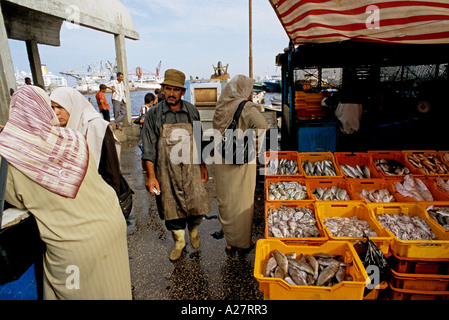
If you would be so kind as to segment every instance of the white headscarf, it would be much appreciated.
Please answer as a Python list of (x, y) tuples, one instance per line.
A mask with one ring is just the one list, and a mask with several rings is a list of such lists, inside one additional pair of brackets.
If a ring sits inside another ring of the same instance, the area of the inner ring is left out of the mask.
[[(64, 108), (70, 115), (68, 122), (66, 127), (78, 130), (80, 132), (86, 137), (89, 148), (95, 159), (98, 168), (100, 160), (102, 147), (105, 133), (109, 123), (103, 119), (99, 112), (97, 112), (90, 102), (79, 92), (73, 88), (69, 87), (61, 87), (54, 90), (50, 95), (50, 99)], [(118, 157), (120, 154), (120, 144), (117, 138), (115, 136)]]
[(59, 121), (51, 107), (51, 102), (45, 91), (35, 86), (25, 86), (18, 89), (12, 97), (10, 105), (11, 111), (9, 119), (0, 135), (0, 154), (12, 165), (25, 175), (49, 191), (68, 198), (75, 198), (87, 170), (89, 155), (85, 138), (82, 134), (75, 130), (59, 127)]
[[(217, 103), (213, 120), (213, 128), (220, 131), (222, 133), (226, 130), (233, 119), (235, 113), (240, 103), (245, 100), (248, 100), (252, 93), (255, 80), (243, 75), (237, 75), (231, 79), (227, 85), (224, 88), (219, 98)], [(245, 107), (249, 106), (251, 103), (247, 103)]]

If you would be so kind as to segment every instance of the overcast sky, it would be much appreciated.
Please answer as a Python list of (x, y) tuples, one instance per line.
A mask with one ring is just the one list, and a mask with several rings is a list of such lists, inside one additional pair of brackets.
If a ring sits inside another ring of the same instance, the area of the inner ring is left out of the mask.
[[(209, 78), (214, 72), (212, 65), (216, 66), (219, 60), (224, 65), (229, 64), (228, 72), (232, 77), (238, 74), (249, 74), (249, 0), (119, 0), (131, 13), (136, 30), (140, 36), (139, 41), (126, 40), (128, 67), (130, 73), (140, 66), (146, 71), (154, 73), (159, 61), (162, 61), (162, 72), (169, 68), (175, 68), (184, 71), (187, 77)], [(41, 63), (47, 65), (47, 69), (55, 74), (100, 61), (113, 61), (115, 56), (114, 36), (85, 28), (72, 28), (65, 21), (61, 30), (61, 47), (39, 45)], [(282, 26), (268, 0), (252, 0), (253, 52), (253, 75), (263, 77), (281, 72), (275, 65), (275, 58), (288, 44), (288, 38)], [(15, 70), (29, 72), (29, 65), (24, 42), (9, 39)]]

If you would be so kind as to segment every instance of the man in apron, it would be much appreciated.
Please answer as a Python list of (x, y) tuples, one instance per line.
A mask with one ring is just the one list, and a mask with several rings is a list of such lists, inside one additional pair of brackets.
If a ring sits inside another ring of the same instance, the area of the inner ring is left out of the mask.
[[(173, 69), (168, 69), (165, 74), (162, 90), (166, 98), (148, 111), (142, 129), (143, 159), (145, 163), (147, 174), (146, 188), (152, 194), (156, 194), (156, 200), (160, 216), (165, 220), (166, 227), (172, 234), (175, 244), (170, 254), (170, 261), (179, 259), (185, 246), (185, 229), (187, 225), (192, 247), (197, 249), (200, 245), (200, 237), (198, 233), (198, 227), (203, 219), (203, 215), (211, 211), (211, 206), (203, 183), (208, 180), (208, 171), (201, 158), (195, 143), (201, 143), (201, 141), (195, 141), (193, 133), (193, 121), (200, 121), (199, 113), (195, 106), (181, 99), (186, 90), (184, 86), (185, 76), (183, 72)], [(201, 140), (201, 136), (196, 138)]]

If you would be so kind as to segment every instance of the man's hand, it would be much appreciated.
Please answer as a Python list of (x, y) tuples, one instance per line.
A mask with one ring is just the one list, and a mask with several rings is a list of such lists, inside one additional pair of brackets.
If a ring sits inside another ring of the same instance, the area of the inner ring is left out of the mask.
[(202, 162), (200, 166), (201, 176), (203, 184), (204, 183), (208, 181), (208, 171), (205, 164)]
[(160, 193), (160, 187), (157, 179), (156, 179), (154, 167), (154, 163), (150, 161), (145, 161), (146, 170), (147, 170), (148, 177), (145, 183), (146, 188), (151, 194), (155, 194), (155, 191), (152, 189), (155, 188), (156, 189), (158, 194)]

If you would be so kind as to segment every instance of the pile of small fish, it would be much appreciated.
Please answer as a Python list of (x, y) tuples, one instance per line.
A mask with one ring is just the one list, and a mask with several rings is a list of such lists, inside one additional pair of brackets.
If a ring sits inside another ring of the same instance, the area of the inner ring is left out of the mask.
[(436, 179), (435, 177), (435, 182), (439, 190), (440, 190), (446, 194), (449, 195), (449, 180), (448, 180), (445, 182), (441, 177), (437, 177)]
[(291, 285), (316, 286), (332, 286), (343, 281), (353, 281), (352, 275), (346, 273), (346, 268), (352, 263), (344, 263), (341, 256), (332, 254), (322, 253), (317, 253), (312, 255), (308, 254), (300, 254), (298, 259), (296, 253), (291, 253), (286, 255), (276, 248), (271, 254), (264, 267), (263, 274), (266, 277), (279, 278), (284, 280)]
[(293, 237), (297, 238), (314, 237), (319, 237), (320, 233), (317, 224), (314, 213), (311, 209), (304, 207), (295, 207), (297, 208), (281, 206), (280, 208), (269, 210), (267, 218), (269, 236), (276, 237)]
[(441, 207), (435, 210), (433, 205), (429, 207), (428, 206), (427, 211), (431, 217), (432, 218), (447, 230), (449, 231), (449, 207)]
[(419, 201), (435, 201), (431, 193), (426, 186), (420, 179), (414, 178), (410, 175), (406, 175), (402, 183), (397, 181), (393, 183), (395, 187), (397, 192), (398, 192), (405, 197), (411, 197)]
[(271, 202), (271, 200), (302, 200), (307, 199), (307, 195), (306, 186), (299, 183), (295, 181), (281, 181), (276, 183), (271, 182), (268, 187), (268, 198)]
[(391, 202), (395, 202), (396, 200), (393, 195), (392, 196), (388, 190), (389, 189), (378, 189), (368, 190), (364, 189), (359, 193), (356, 194), (363, 198), (366, 202), (385, 203)]
[(448, 162), (449, 162), (449, 152), (445, 152), (443, 155), (444, 159)]
[(368, 166), (366, 165), (360, 165), (362, 166), (357, 165), (353, 166), (347, 165), (340, 165), (340, 168), (343, 173), (347, 176), (351, 178), (368, 179), (372, 178), (371, 177), (371, 173)]
[(312, 192), (316, 199), (320, 201), (347, 201), (352, 199), (345, 189), (342, 189), (335, 185), (330, 188), (324, 188), (318, 187), (314, 190)]
[(282, 159), (274, 158), (276, 159), (268, 160), (266, 167), (267, 165), (267, 174), (270, 175), (295, 175), (299, 174), (299, 170), (297, 161), (296, 160), (292, 160)]
[(449, 169), (446, 164), (443, 163), (438, 157), (430, 155), (426, 156), (422, 154), (412, 154), (407, 157), (409, 162), (415, 167), (421, 170), (425, 174), (449, 174)]
[(353, 216), (349, 218), (345, 217), (328, 217), (323, 219), (323, 223), (333, 237), (364, 237), (365, 235), (369, 237), (378, 237), (377, 233), (374, 231), (366, 220), (360, 220), (357, 216)]
[(416, 216), (405, 214), (380, 214), (375, 216), (382, 226), (390, 231), (400, 240), (435, 240), (437, 239), (428, 223)]
[(312, 162), (308, 160), (304, 161), (306, 162), (302, 162), (302, 167), (304, 171), (306, 176), (335, 176), (337, 175), (334, 166), (333, 162), (330, 160), (319, 160), (315, 162)]
[(374, 159), (373, 161), (376, 166), (380, 169), (387, 175), (404, 175), (409, 174), (411, 173), (409, 169), (404, 165), (397, 161), (393, 159)]

